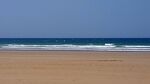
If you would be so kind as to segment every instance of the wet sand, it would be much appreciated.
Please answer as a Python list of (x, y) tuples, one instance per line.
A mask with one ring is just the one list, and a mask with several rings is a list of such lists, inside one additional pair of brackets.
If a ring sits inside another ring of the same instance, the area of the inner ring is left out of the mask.
[(0, 83), (3, 84), (150, 84), (150, 52), (98, 52), (82, 51), (84, 52), (78, 51), (0, 51)]

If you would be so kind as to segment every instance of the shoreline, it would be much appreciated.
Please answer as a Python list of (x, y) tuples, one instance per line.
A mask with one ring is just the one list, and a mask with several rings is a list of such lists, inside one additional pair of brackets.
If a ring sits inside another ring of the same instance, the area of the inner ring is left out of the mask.
[(8, 49), (10, 50), (0, 49), (0, 52), (5, 51), (15, 51), (13, 52), (18, 51), (18, 52), (21, 51), (19, 52), (24, 51), (24, 52), (28, 51), (26, 52), (31, 51), (38, 51), (45, 52), (43, 51), (50, 52), (54, 51), (58, 52), (62, 51), (63, 52), (150, 52), (150, 51), (139, 51), (141, 50), (137, 51), (126, 51), (128, 50), (117, 51), (113, 50), (115, 51), (111, 50), (113, 51), (109, 50), (111, 51), (104, 51), (106, 50), (102, 51), (90, 50), (16, 50)]

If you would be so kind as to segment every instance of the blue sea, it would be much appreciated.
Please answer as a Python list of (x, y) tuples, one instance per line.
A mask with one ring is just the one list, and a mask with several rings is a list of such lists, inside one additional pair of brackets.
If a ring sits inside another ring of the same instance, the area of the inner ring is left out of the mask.
[(0, 50), (71, 50), (88, 51), (150, 51), (150, 38), (1, 38), (0, 41)]

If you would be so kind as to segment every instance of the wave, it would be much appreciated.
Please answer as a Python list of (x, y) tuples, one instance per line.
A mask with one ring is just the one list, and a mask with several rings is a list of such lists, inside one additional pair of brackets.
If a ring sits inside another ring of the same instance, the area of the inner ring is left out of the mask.
[(3, 50), (84, 50), (99, 51), (150, 51), (150, 45), (118, 45), (120, 46), (113, 44), (107, 44), (109, 43), (102, 45), (73, 45), (69, 44), (57, 45), (32, 45), (16, 44), (9, 44), (1, 45), (0, 49)]

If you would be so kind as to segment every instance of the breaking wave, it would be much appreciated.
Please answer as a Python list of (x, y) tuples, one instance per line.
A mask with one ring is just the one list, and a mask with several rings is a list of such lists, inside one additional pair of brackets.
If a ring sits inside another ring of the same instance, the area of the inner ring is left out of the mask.
[(150, 46), (146, 45), (116, 45), (107, 43), (103, 45), (73, 45), (69, 44), (57, 45), (32, 45), (16, 44), (9, 44), (1, 45), (0, 48), (2, 50), (82, 50), (80, 51), (84, 50), (87, 51), (85, 50), (96, 51), (150, 51)]

